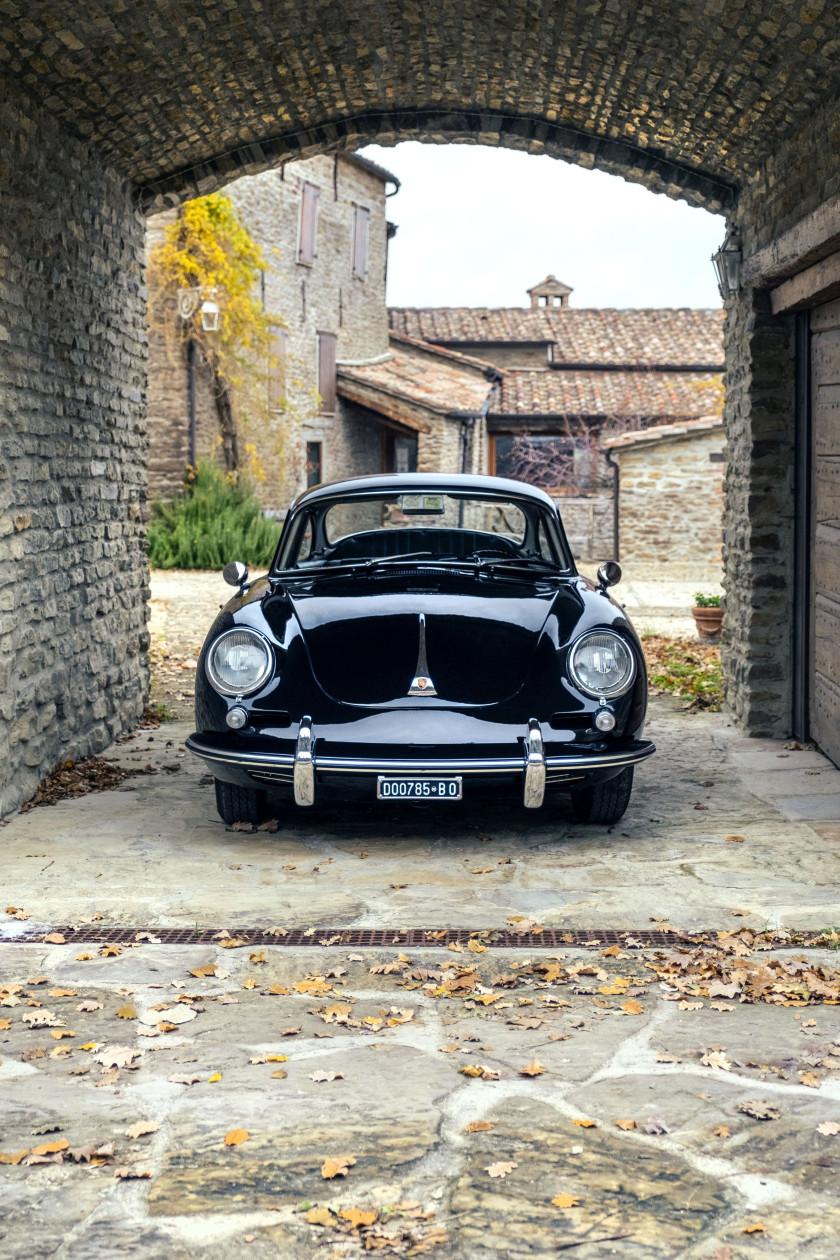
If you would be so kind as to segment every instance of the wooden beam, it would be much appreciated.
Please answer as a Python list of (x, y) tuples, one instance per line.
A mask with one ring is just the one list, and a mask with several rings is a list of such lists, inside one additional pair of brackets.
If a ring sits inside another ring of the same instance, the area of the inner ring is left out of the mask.
[(811, 306), (826, 303), (840, 296), (840, 253), (835, 253), (800, 272), (773, 289), (770, 294), (772, 314), (790, 313)]
[(840, 249), (840, 193), (824, 203), (775, 240), (746, 259), (743, 264), (742, 279), (745, 285), (765, 288), (773, 286)]

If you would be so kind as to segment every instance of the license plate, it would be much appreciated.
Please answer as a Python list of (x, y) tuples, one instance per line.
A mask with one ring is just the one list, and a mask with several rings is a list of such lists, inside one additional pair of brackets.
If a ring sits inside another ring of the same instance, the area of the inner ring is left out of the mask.
[(379, 776), (377, 780), (377, 798), (383, 800), (409, 799), (414, 800), (462, 800), (462, 780), (460, 776), (441, 778), (421, 776)]

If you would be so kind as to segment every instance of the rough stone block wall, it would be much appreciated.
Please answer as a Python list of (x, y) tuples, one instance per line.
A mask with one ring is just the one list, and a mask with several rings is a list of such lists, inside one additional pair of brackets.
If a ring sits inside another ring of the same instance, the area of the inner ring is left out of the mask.
[(460, 472), (462, 467), (463, 451), (460, 421), (428, 413), (426, 417), (430, 427), (430, 432), (418, 434), (418, 447), (417, 466), (418, 472)]
[(619, 467), (619, 557), (634, 578), (719, 582), (722, 576), (722, 513), (724, 461), (709, 458), (724, 454), (725, 442), (722, 428), (659, 442), (644, 442), (612, 450)]
[(728, 704), (738, 723), (755, 735), (786, 735), (791, 724), (791, 632), (793, 599), (794, 441), (794, 364), (793, 319), (771, 316), (767, 294), (746, 289), (731, 303), (726, 331), (726, 423), (728, 459), (724, 488), (723, 549), (726, 594), (722, 652)]
[(26, 102), (4, 98), (0, 104), (0, 480), (0, 816), (25, 801), (59, 761), (99, 752), (142, 713), (148, 684), (146, 612), (148, 577), (145, 555), (145, 296), (142, 284), (144, 224), (122, 179), (99, 167), (89, 151)]
[[(288, 332), (286, 373), (289, 407), (273, 413), (269, 421), (240, 422), (240, 445), (246, 470), (245, 443), (253, 445), (265, 479), (258, 487), (265, 508), (282, 511), (305, 484), (305, 442), (322, 441), (324, 466), (346, 462), (347, 435), (340, 433), (341, 418), (318, 414), (317, 336), (320, 331), (337, 334), (337, 360), (352, 361), (380, 357), (388, 352), (387, 310), (385, 305), (386, 223), (384, 181), (341, 156), (319, 156), (270, 172), (237, 180), (226, 189), (241, 219), (261, 247), (271, 270), (265, 275), (264, 307), (285, 323)], [(180, 356), (173, 360), (159, 338), (153, 338), (150, 349), (149, 393), (150, 455), (150, 494), (167, 498), (180, 489), (187, 450), (188, 407), (186, 363)], [(208, 373), (200, 368), (196, 372), (197, 451), (206, 458), (214, 452), (219, 427)], [(315, 261), (311, 267), (297, 261), (301, 187), (306, 181), (319, 187)], [(370, 210), (368, 272), (366, 280), (353, 278), (351, 253), (355, 204)], [(178, 212), (168, 211), (150, 218), (146, 247), (153, 249)], [(379, 454), (374, 465), (363, 471), (379, 469)]]
[(337, 421), (329, 430), (323, 447), (324, 461), (323, 475), (326, 482), (354, 477), (380, 471), (382, 466), (383, 428), (377, 417), (362, 406), (339, 398)]

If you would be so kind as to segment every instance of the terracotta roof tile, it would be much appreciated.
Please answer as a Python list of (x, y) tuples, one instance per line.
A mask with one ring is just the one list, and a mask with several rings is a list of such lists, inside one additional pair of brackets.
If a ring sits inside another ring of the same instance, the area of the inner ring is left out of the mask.
[(723, 311), (717, 310), (678, 308), (671, 309), (485, 308), (390, 308), (390, 326), (396, 332), (438, 343), (510, 341), (554, 343), (553, 357), (558, 362), (618, 366), (645, 363), (660, 366), (723, 366)]
[(719, 415), (709, 415), (696, 419), (673, 424), (665, 424), (628, 432), (603, 440), (601, 445), (606, 448), (624, 448), (644, 443), (661, 442), (689, 437), (695, 434), (723, 430), (723, 418)]
[(420, 342), (395, 336), (391, 342), (391, 355), (387, 360), (363, 366), (338, 366), (338, 386), (340, 394), (342, 381), (354, 382), (446, 415), (458, 411), (478, 412), (494, 386), (487, 373), (500, 374), (491, 365)]
[(721, 376), (714, 373), (609, 370), (596, 371), (552, 369), (528, 371), (508, 369), (501, 384), (499, 397), (493, 403), (491, 415), (620, 416), (690, 418), (708, 415), (714, 406), (721, 388)]

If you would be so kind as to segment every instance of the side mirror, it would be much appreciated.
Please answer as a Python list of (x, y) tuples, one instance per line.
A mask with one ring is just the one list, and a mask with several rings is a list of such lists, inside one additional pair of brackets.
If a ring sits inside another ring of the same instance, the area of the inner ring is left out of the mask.
[(607, 588), (616, 584), (621, 580), (622, 572), (621, 568), (618, 562), (614, 561), (606, 561), (598, 568), (597, 575), (599, 585), (599, 589), (605, 592)]
[(241, 588), (247, 580), (248, 574), (247, 566), (241, 562), (235, 561), (230, 561), (224, 568), (222, 572), (223, 581), (232, 586)]

